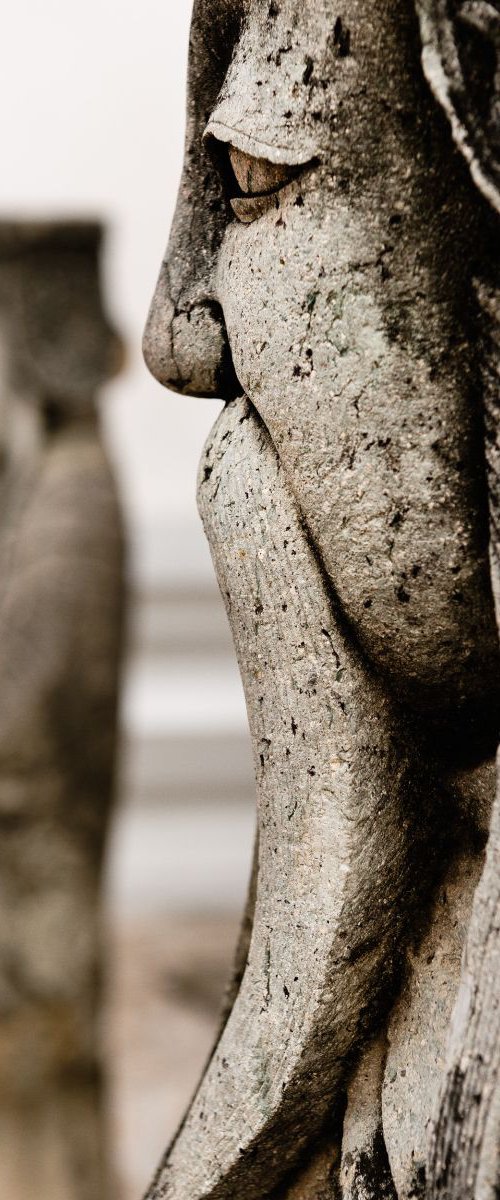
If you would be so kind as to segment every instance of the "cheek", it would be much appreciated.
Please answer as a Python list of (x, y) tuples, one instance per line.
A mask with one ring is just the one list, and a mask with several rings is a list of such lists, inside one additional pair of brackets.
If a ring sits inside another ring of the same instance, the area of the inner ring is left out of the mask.
[[(363, 342), (368, 329), (372, 334), (381, 324), (368, 295), (353, 271), (353, 261), (359, 260), (361, 248), (366, 258), (367, 233), (348, 210), (329, 209), (321, 197), (313, 199), (302, 207), (289, 206), (267, 215), (249, 226), (233, 225), (228, 229), (220, 255), (217, 282), (238, 381), (279, 441), (282, 424), (297, 421), (302, 424), (317, 419), (348, 367), (352, 370), (352, 356), (366, 358)], [(369, 359), (373, 359), (374, 342), (371, 335)]]
[(292, 209), (291, 215), (279, 217), (274, 212), (246, 227), (235, 225), (228, 230), (220, 256), (218, 275), (218, 293), (223, 309), (235, 366), (240, 382), (257, 407), (274, 390), (278, 380), (281, 393), (294, 387), (303, 370), (308, 371), (307, 360), (301, 362), (304, 343), (311, 329), (313, 311), (325, 286), (325, 271), (321, 232), (313, 215)]

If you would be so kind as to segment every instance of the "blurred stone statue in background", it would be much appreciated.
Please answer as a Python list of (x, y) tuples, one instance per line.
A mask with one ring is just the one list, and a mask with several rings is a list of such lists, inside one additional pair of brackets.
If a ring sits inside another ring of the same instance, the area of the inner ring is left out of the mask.
[(258, 807), (256, 864), (227, 1013), (193, 1103), (148, 1193), (149, 1200), (285, 1200), (494, 1199), (500, 1184), (500, 812), (491, 819), (499, 725), (499, 652), (489, 561), (487, 446), (495, 586), (498, 509), (499, 6), (496, 0), (418, 0), (354, 0), (196, 0), (192, 24), (185, 165), (174, 224), (145, 334), (145, 360), (162, 384), (190, 395), (220, 396), (226, 403), (206, 447), (199, 475), (199, 505), (228, 613), (245, 688), (254, 752)]
[(8, 1200), (101, 1200), (110, 1194), (106, 1168), (98, 1019), (101, 961), (99, 894), (103, 847), (112, 804), (116, 739), (116, 714), (123, 603), (123, 546), (121, 520), (112, 474), (101, 443), (96, 406), (96, 390), (121, 367), (122, 344), (104, 314), (99, 279), (100, 227), (92, 223), (1, 223), (0, 228), (0, 493), (0, 1135), (0, 1194)]

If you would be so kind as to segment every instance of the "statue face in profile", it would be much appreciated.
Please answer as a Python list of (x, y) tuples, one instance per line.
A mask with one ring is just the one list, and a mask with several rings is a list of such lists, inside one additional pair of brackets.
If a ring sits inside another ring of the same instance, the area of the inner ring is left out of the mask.
[[(498, 730), (498, 652), (488, 567), (488, 526), (472, 278), (491, 237), (490, 218), (423, 77), (418, 22), (409, 0), (347, 0), (340, 10), (332, 1), (274, 0), (197, 0), (192, 25), (186, 151), (176, 217), (145, 334), (145, 359), (160, 382), (186, 394), (220, 396), (226, 404), (201, 463), (199, 502), (231, 621), (245, 687), (255, 754), (259, 817), (259, 855), (253, 932), (233, 1010), (153, 1197), (244, 1196), (261, 1200), (318, 1131), (354, 1061), (393, 990), (415, 898), (433, 926), (429, 849), (445, 810), (455, 833), (465, 812), (477, 831), (485, 816), (471, 782), (494, 751)], [(457, 940), (443, 978), (423, 979), (435, 952), (424, 954), (417, 992), (428, 996), (429, 1037), (420, 1051), (418, 1005), (392, 1036), (403, 1063), (417, 1062), (413, 1144), (398, 1146), (397, 1097), (386, 1101), (387, 1135), (393, 1172), (412, 1195), (412, 1168), (422, 1150), (462, 950)], [(463, 929), (478, 866), (468, 846), (450, 927)], [(449, 860), (443, 851), (438, 870), (444, 879)], [(434, 928), (447, 937), (438, 911)]]
[[(441, 125), (421, 72), (414, 16), (408, 4), (370, 6), (362, 0), (350, 0), (340, 15), (334, 2), (214, 5), (205, 2), (195, 7), (186, 165), (174, 230), (146, 335), (146, 355), (159, 379), (180, 390), (227, 396), (243, 390), (266, 426), (335, 592), (365, 651), (411, 704), (444, 717), (449, 706), (465, 715), (489, 686), (494, 641), (486, 566), (486, 527), (478, 410), (466, 327), (472, 320), (466, 265), (471, 243), (479, 244), (477, 205), (471, 205), (468, 178)], [(472, 688), (467, 698), (463, 689), (464, 670)]]

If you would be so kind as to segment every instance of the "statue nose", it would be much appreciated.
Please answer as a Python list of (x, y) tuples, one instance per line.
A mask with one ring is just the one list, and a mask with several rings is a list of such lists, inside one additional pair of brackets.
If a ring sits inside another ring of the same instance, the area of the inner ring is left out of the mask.
[(209, 297), (178, 307), (173, 303), (168, 285), (168, 272), (165, 264), (162, 269), (149, 314), (143, 340), (143, 354), (148, 369), (161, 384), (171, 390), (188, 395), (229, 400), (242, 392), (234, 370), (222, 309), (216, 301)]

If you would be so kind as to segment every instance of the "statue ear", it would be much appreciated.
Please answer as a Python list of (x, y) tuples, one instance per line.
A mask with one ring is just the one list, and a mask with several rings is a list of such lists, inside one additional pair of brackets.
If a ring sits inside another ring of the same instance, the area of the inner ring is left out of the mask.
[(500, 0), (415, 0), (420, 21), (423, 45), (422, 61), (425, 74), (435, 95), (447, 113), (455, 141), (468, 162), (474, 182), (496, 210), (500, 214)]

